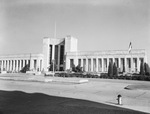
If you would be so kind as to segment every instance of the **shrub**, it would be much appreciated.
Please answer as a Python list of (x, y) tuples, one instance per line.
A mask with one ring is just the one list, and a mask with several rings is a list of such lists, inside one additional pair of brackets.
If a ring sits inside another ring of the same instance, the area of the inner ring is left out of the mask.
[(53, 66), (54, 68), (54, 71), (57, 71), (57, 67), (55, 63), (54, 63), (54, 67), (53, 65), (53, 63), (51, 63), (49, 69), (49, 71), (53, 71)]
[(20, 72), (25, 73), (27, 73), (25, 72), (30, 70), (30, 68), (29, 64), (25, 65), (20, 71)]
[(148, 64), (146, 63), (144, 63), (144, 65), (145, 75), (149, 76), (150, 74), (150, 69)]
[(140, 67), (140, 75), (145, 75), (144, 66), (143, 62), (141, 62)]
[(108, 71), (108, 76), (111, 77), (113, 76), (113, 66), (112, 62), (109, 62)]
[(113, 76), (118, 76), (118, 70), (115, 63), (113, 65)]

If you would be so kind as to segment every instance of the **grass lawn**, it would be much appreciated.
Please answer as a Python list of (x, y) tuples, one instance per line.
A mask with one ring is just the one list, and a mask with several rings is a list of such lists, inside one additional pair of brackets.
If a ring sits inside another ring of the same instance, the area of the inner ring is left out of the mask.
[(33, 93), (33, 94), (21, 92), (19, 91), (0, 91), (0, 114), (143, 114), (145, 113), (140, 112), (117, 107), (89, 101), (76, 99), (67, 98), (50, 96), (45, 94), (39, 93)]

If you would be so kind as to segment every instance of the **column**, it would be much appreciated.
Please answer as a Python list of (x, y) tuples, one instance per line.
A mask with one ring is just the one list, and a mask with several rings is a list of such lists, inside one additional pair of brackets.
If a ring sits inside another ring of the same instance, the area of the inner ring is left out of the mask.
[[(42, 71), (42, 59), (40, 59), (40, 71)], [(65, 68), (65, 70), (66, 70), (66, 69)]]
[(23, 60), (23, 67), (25, 67), (25, 60)]
[(26, 65), (28, 65), (28, 58), (26, 61)]
[(104, 72), (104, 58), (101, 58), (102, 64), (101, 62), (102, 66), (102, 72)]
[[(112, 59), (112, 63), (114, 64), (115, 60), (114, 56)], [(116, 65), (118, 64), (116, 63), (115, 63)]]
[[(81, 67), (83, 68), (83, 58), (81, 58)], [(83, 70), (84, 69), (82, 69), (82, 70)]]
[(96, 59), (96, 72), (100, 71), (99, 70), (99, 66), (98, 61), (99, 61), (97, 57)]
[(134, 65), (133, 62), (133, 57), (131, 57), (131, 72), (132, 72), (134, 67), (132, 66)]
[(5, 61), (6, 63), (5, 69), (7, 72), (8, 68), (8, 60)]
[(54, 60), (55, 56), (55, 45), (52, 45), (52, 60)]
[(8, 71), (10, 71), (10, 60), (8, 60)]
[(126, 73), (127, 69), (127, 58), (125, 57), (124, 59), (125, 71)]
[[(58, 45), (58, 63), (57, 61), (58, 65), (58, 70), (59, 72), (60, 64), (60, 45)], [(66, 60), (66, 62), (67, 62), (67, 61)]]
[(8, 60), (6, 60), (6, 71), (8, 71)]
[(141, 59), (137, 58), (137, 71), (140, 72), (140, 60)]
[(9, 60), (7, 60), (7, 71), (9, 71)]
[(37, 71), (40, 71), (40, 59), (38, 57), (37, 62)]
[(93, 58), (91, 58), (91, 72), (93, 72)]
[(109, 58), (106, 59), (107, 69), (106, 67), (107, 70), (105, 71), (108, 71), (109, 62)]
[(20, 61), (19, 64), (19, 71), (23, 68), (21, 67), (22, 65), (22, 60), (18, 60)]
[(12, 60), (10, 60), (10, 71), (12, 71)]
[(16, 70), (18, 73), (18, 60), (16, 60)]
[(6, 72), (6, 60), (4, 60), (4, 66)]
[(86, 71), (88, 71), (88, 58), (86, 58)]
[(1, 62), (1, 69), (3, 72), (3, 59)]
[(30, 61), (30, 70), (33, 70), (33, 66), (35, 65), (33, 65), (34, 63), (32, 58)]
[(118, 58), (118, 63), (119, 73), (121, 70), (121, 58)]

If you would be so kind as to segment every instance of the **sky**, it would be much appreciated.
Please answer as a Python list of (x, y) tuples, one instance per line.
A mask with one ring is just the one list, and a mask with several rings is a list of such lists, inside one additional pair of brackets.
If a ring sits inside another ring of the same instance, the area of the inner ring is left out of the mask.
[(128, 50), (129, 43), (132, 42), (132, 49), (146, 49), (148, 56), (148, 62), (150, 58), (150, 0), (0, 0), (0, 55), (7, 54), (30, 53), (42, 53), (42, 41), (44, 37), (54, 37), (55, 23), (56, 21), (56, 38), (63, 38), (69, 35), (78, 38), (78, 50), (83, 51), (88, 51), (111, 50)]

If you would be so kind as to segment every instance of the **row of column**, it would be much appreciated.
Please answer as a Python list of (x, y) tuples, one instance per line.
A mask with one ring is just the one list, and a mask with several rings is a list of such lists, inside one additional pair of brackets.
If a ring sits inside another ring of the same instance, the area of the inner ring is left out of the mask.
[(31, 60), (31, 63), (29, 59), (25, 59), (27, 60), (24, 59), (22, 60), (0, 60), (0, 67), (1, 71), (14, 71), (18, 72), (19, 71), (24, 67), (25, 67), (25, 65), (29, 64), (30, 70), (37, 70), (37, 69), (41, 71), (42, 69), (42, 60), (39, 60), (39, 61), (35, 59), (36, 60)]
[[(121, 72), (136, 72), (140, 71), (140, 63), (143, 62), (144, 62), (144, 58), (85, 58), (81, 59), (78, 59), (78, 63), (76, 63), (81, 65), (82, 68), (83, 66), (83, 71), (96, 72), (107, 72), (108, 70), (109, 62), (115, 63), (120, 73)], [(70, 63), (70, 67), (73, 61), (71, 58)]]

